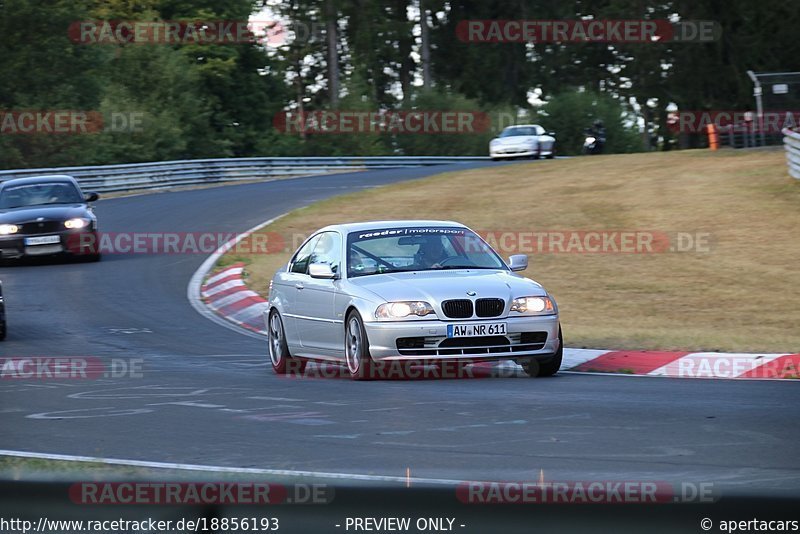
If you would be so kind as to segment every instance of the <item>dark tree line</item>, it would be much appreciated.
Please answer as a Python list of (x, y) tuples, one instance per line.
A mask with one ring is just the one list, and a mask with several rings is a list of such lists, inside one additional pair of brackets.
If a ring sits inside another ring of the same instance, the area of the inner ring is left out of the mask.
[[(0, 112), (27, 110), (92, 110), (104, 115), (134, 113), (141, 121), (136, 129), (75, 135), (0, 133), (0, 165), (5, 168), (93, 164), (193, 158), (274, 155), (381, 154), (485, 154), (492, 130), (468, 135), (318, 134), (284, 133), (275, 129), (275, 117), (283, 111), (346, 110), (468, 110), (489, 113), (495, 129), (512, 121), (536, 121), (557, 132), (562, 152), (576, 151), (581, 129), (598, 116), (608, 125), (610, 151), (640, 151), (656, 135), (662, 148), (674, 146), (674, 135), (666, 126), (670, 105), (683, 109), (753, 109), (752, 85), (745, 71), (800, 71), (800, 10), (795, 0), (503, 0), (225, 0), (0, 0)], [(586, 19), (670, 19), (717, 21), (723, 33), (711, 43), (469, 43), (456, 37), (459, 21), (499, 19)], [(298, 34), (268, 43), (155, 45), (129, 44), (80, 44), (69, 38), (70, 24), (87, 20), (245, 20), (266, 6), (267, 16)]]

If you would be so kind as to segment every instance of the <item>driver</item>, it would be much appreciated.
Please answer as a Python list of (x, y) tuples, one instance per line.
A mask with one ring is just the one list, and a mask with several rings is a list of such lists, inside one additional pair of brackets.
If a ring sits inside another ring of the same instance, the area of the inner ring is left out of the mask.
[(420, 246), (415, 255), (415, 265), (422, 269), (440, 268), (442, 261), (448, 257), (444, 249), (442, 242), (441, 237), (438, 236), (434, 237), (428, 237)]

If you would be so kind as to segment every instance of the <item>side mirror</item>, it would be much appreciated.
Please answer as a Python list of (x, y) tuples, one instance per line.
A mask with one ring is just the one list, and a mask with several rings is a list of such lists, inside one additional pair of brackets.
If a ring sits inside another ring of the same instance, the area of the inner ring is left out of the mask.
[(546, 134), (548, 136), (555, 137), (555, 132), (551, 131), (547, 131)]
[(95, 192), (92, 191), (88, 191), (84, 193), (84, 198), (86, 202), (93, 202), (99, 199), (99, 194)]
[(309, 274), (312, 278), (325, 279), (334, 279), (336, 275), (331, 268), (330, 264), (318, 263), (311, 263), (309, 266)]
[(510, 256), (508, 265), (511, 271), (524, 271), (528, 266), (528, 256), (525, 254), (518, 254)]

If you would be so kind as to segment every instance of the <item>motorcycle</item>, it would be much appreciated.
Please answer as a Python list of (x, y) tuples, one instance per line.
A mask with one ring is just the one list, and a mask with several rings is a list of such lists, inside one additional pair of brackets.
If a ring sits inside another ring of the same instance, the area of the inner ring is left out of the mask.
[(602, 138), (598, 138), (596, 134), (591, 130), (588, 129), (584, 131), (586, 136), (584, 141), (582, 153), (585, 155), (591, 155), (602, 154), (605, 140)]

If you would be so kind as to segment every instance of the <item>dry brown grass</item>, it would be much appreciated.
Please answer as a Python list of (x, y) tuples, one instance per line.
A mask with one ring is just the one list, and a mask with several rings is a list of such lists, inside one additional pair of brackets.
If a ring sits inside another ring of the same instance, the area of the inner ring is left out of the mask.
[[(425, 218), (458, 220), (477, 230), (651, 230), (668, 232), (710, 233), (711, 250), (646, 254), (533, 254), (527, 275), (544, 284), (559, 302), (568, 347), (787, 352), (800, 352), (800, 183), (787, 176), (783, 151), (685, 151), (681, 152), (606, 156), (541, 162), (452, 173), (334, 198), (291, 213), (264, 230), (282, 234), (290, 246), (293, 234), (306, 234), (326, 224), (381, 219)], [(290, 250), (283, 253), (261, 256), (226, 256), (222, 264), (245, 260), (252, 288), (263, 293), (273, 272), (289, 258)]]

